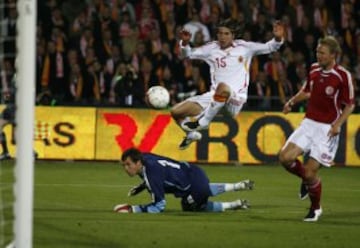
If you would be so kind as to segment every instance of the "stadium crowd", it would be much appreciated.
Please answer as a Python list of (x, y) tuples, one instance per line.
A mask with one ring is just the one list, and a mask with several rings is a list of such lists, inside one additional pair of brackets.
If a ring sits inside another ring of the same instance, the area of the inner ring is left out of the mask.
[[(195, 48), (215, 38), (217, 24), (221, 19), (232, 18), (237, 20), (242, 30), (242, 40), (264, 42), (272, 38), (272, 21), (281, 20), (287, 31), (286, 41), (279, 52), (254, 58), (251, 67), (251, 83), (249, 89), (249, 99), (245, 110), (272, 110), (279, 111), (287, 100), (298, 91), (306, 78), (310, 64), (316, 60), (315, 48), (318, 39), (326, 34), (330, 34), (336, 37), (341, 45), (343, 52), (336, 61), (350, 71), (353, 76), (357, 100), (355, 112), (360, 112), (360, 26), (360, 1), (353, 0), (172, 0), (38, 0), (37, 44), (36, 59), (37, 76), (36, 83), (37, 103), (43, 105), (141, 107), (145, 105), (144, 96), (148, 88), (154, 85), (163, 85), (170, 91), (172, 105), (190, 96), (206, 92), (209, 85), (208, 65), (199, 61), (180, 60), (179, 55), (179, 31), (184, 28), (194, 33), (191, 42)], [(16, 0), (6, 0), (2, 10), (1, 31), (4, 54), (0, 62), (2, 92), (7, 91), (6, 86), (14, 74), (16, 22)], [(306, 106), (299, 105), (297, 111), (303, 111)]]

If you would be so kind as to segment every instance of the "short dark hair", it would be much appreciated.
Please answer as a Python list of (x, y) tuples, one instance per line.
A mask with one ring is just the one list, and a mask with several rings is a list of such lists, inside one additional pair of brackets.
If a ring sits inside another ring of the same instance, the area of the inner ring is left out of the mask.
[(219, 22), (218, 26), (217, 24), (217, 29), (221, 27), (225, 27), (229, 29), (233, 34), (235, 38), (239, 38), (242, 32), (241, 26), (240, 25), (238, 21), (232, 18), (228, 18)]
[(130, 148), (126, 150), (125, 150), (122, 155), (120, 160), (124, 162), (129, 156), (133, 162), (136, 162), (143, 159), (142, 152), (136, 148)]

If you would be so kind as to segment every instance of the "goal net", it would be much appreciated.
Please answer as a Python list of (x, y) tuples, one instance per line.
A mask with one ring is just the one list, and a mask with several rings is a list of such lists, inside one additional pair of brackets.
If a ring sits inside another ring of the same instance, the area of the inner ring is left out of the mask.
[[(15, 117), (16, 129), (15, 127), (16, 152), (12, 155), (17, 159), (13, 160), (0, 161), (0, 247), (32, 247), (33, 199), (33, 181), (34, 167), (33, 146), (34, 126), (35, 79), (36, 15), (37, 0), (0, 0), (0, 48), (1, 98), (8, 89), (6, 85), (16, 72)], [(5, 123), (1, 115), (0, 120), (1, 135), (7, 131), (3, 127)], [(2, 155), (7, 155), (8, 151), (4, 151), (4, 147), (2, 145)], [(10, 141), (12, 137), (8, 135), (7, 139), (2, 138), (2, 140)], [(5, 107), (2, 105), (1, 110)]]

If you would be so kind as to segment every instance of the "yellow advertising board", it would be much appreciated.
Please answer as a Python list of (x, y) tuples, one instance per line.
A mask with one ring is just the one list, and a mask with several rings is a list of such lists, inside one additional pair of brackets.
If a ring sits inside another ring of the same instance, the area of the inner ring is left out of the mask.
[(144, 109), (110, 109), (98, 109), (97, 115), (96, 148), (96, 158), (100, 160), (119, 160), (123, 150), (134, 146), (144, 151), (152, 152), (167, 155), (171, 157), (179, 159), (195, 161), (196, 157), (195, 150), (196, 146), (192, 146), (188, 150), (180, 151), (176, 148), (185, 134), (180, 130), (172, 119), (168, 111), (160, 111)]
[[(143, 151), (157, 153), (169, 156), (176, 159), (182, 160), (213, 163), (245, 163), (256, 164), (269, 163), (278, 161), (277, 155), (287, 138), (302, 121), (304, 114), (296, 113), (285, 115), (275, 112), (243, 112), (235, 119), (228, 117), (216, 117), (208, 129), (202, 132), (203, 136), (202, 140), (192, 145), (186, 150), (178, 150), (178, 145), (184, 136), (184, 134), (171, 118), (170, 114), (166, 111), (159, 111), (144, 109), (99, 109), (97, 117), (96, 159), (106, 160), (119, 159), (123, 150), (133, 146), (137, 147)], [(355, 137), (359, 137), (359, 115), (353, 115), (342, 130), (339, 149), (335, 163), (343, 165), (360, 165), (359, 141), (355, 142)]]
[[(303, 118), (304, 114), (300, 113), (293, 113), (286, 115), (276, 112), (243, 112), (235, 119), (229, 117), (219, 116), (215, 118), (208, 130), (202, 131), (203, 137), (200, 141), (193, 144), (186, 150), (179, 150), (178, 146), (185, 134), (172, 119), (169, 112), (165, 110), (161, 111), (146, 109), (105, 108), (55, 107), (36, 107), (35, 137), (34, 146), (41, 159), (115, 160), (119, 160), (123, 151), (130, 147), (136, 147), (143, 151), (157, 153), (181, 160), (222, 164), (235, 163), (255, 164), (274, 163), (278, 161), (277, 155), (287, 138), (300, 123)], [(342, 128), (339, 147), (335, 160), (336, 164), (343, 165), (360, 166), (360, 115), (354, 113)], [(15, 152), (15, 146), (10, 143), (11, 138), (8, 138), (9, 150), (13, 157)], [(7, 126), (5, 130), (7, 137), (11, 137), (11, 127)]]
[[(62, 107), (37, 107), (35, 116), (36, 120), (49, 125), (51, 130), (49, 135), (48, 142), (39, 139), (35, 140), (35, 148), (38, 153), (40, 158), (53, 159), (95, 159), (95, 140), (96, 108)], [(37, 131), (35, 126), (35, 132)]]

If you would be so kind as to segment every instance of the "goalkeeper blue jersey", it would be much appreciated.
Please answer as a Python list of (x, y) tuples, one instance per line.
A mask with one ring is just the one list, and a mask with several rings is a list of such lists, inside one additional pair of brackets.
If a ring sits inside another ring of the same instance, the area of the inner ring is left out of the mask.
[[(190, 193), (195, 191), (199, 184), (208, 186), (209, 181), (205, 173), (202, 169), (195, 165), (184, 162), (177, 161), (169, 158), (149, 153), (143, 153), (143, 170), (140, 176), (145, 182), (148, 190), (152, 196), (152, 203), (147, 205), (142, 205), (138, 206), (141, 210), (141, 212), (160, 212), (164, 210), (166, 203), (165, 198), (165, 194), (172, 194), (176, 197), (181, 198), (188, 196)], [(210, 196), (210, 189), (208, 193)]]

